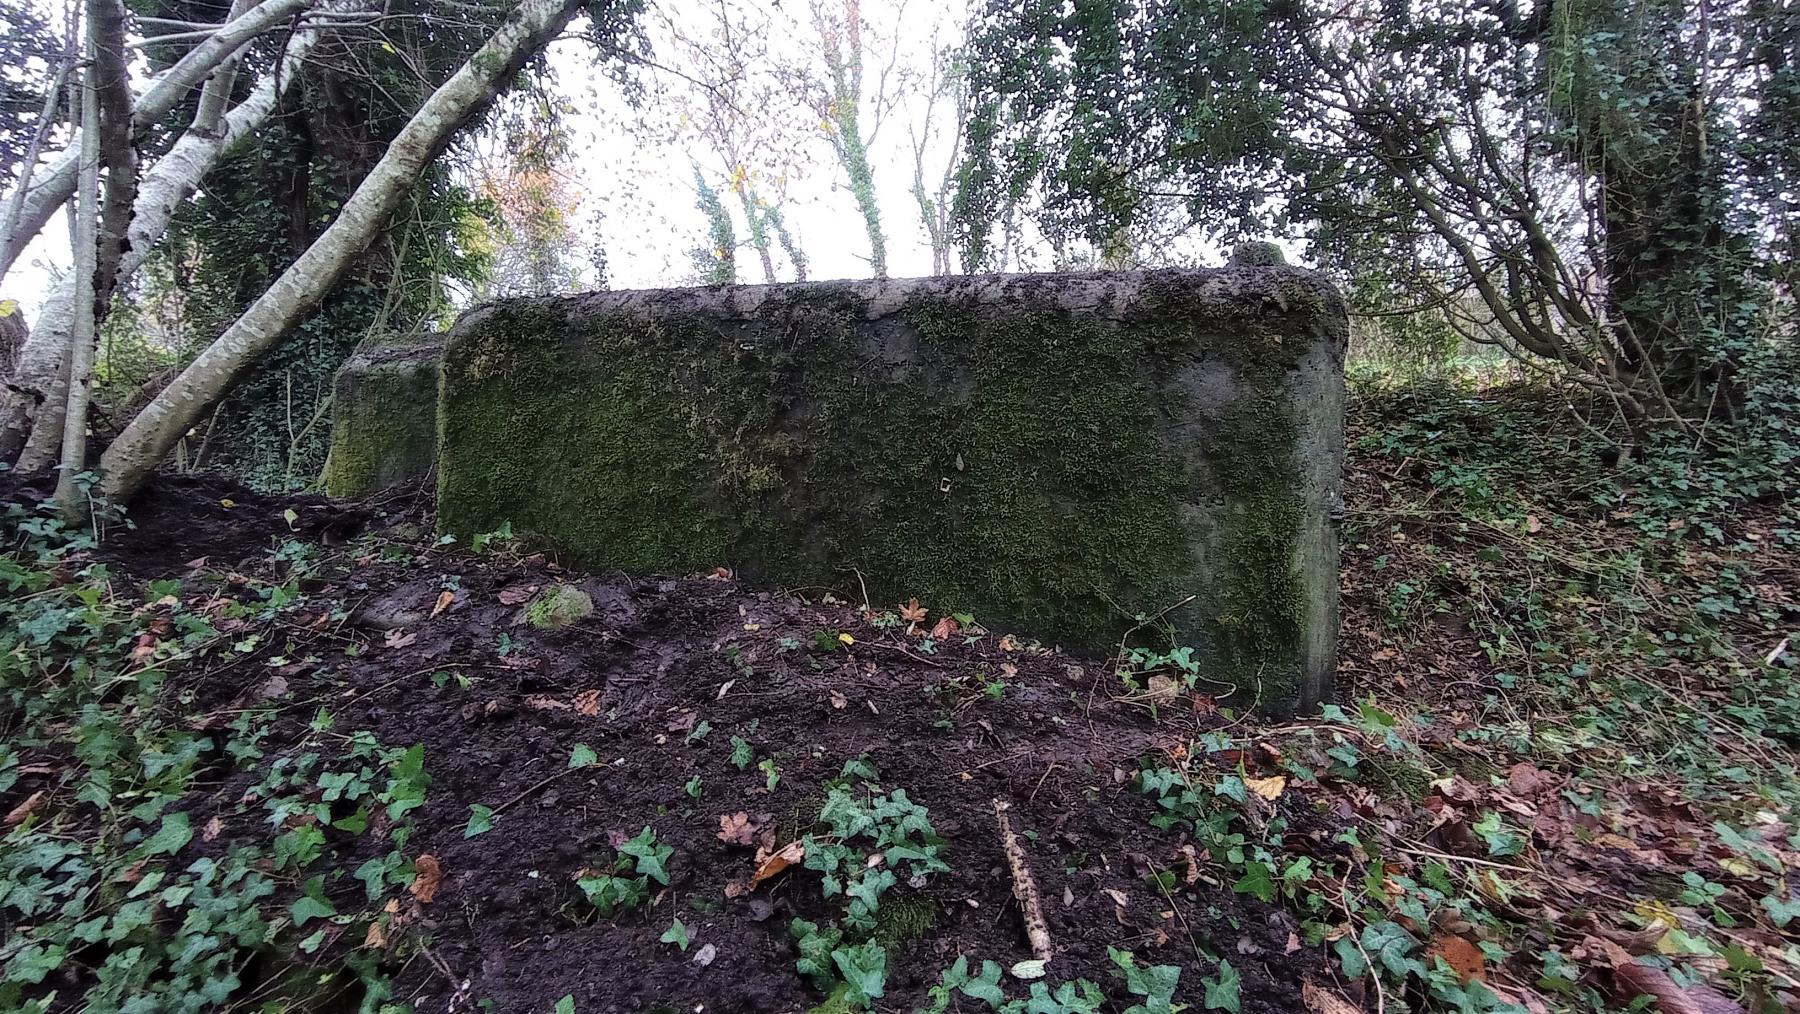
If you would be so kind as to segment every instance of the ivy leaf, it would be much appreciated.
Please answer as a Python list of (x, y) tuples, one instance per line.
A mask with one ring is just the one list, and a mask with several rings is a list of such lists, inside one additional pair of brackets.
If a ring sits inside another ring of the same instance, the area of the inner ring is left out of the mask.
[(158, 830), (143, 846), (146, 855), (172, 855), (186, 846), (194, 836), (189, 817), (184, 811), (165, 815)]
[(961, 991), (971, 998), (983, 1001), (996, 1008), (1000, 1007), (1005, 1001), (1004, 994), (999, 985), (1002, 972), (1001, 966), (996, 961), (988, 960), (983, 962), (981, 974), (971, 978), (960, 987)]
[(731, 738), (732, 754), (730, 759), (732, 764), (741, 770), (748, 768), (754, 757), (754, 753), (750, 744), (739, 736), (733, 735)]
[(675, 853), (672, 847), (658, 844), (653, 830), (646, 824), (640, 834), (619, 847), (619, 854), (634, 857), (636, 873), (651, 877), (667, 887), (670, 882), (665, 862)]
[(1240, 1010), (1240, 975), (1228, 960), (1221, 959), (1217, 977), (1202, 980), (1204, 991), (1204, 1006), (1208, 1009), (1225, 1011), (1229, 1014), (1237, 1014)]
[(470, 816), (464, 831), (464, 838), (468, 839), (492, 830), (497, 820), (493, 810), (489, 807), (479, 804), (469, 804)]
[(290, 912), (295, 929), (303, 927), (306, 923), (316, 918), (328, 918), (337, 915), (335, 907), (323, 894), (323, 878), (315, 876), (306, 881), (303, 895), (292, 904)]
[(681, 951), (686, 952), (690, 944), (690, 939), (684, 924), (679, 918), (675, 918), (670, 927), (659, 937), (659, 942), (675, 944)]
[(871, 1000), (884, 995), (887, 953), (878, 942), (871, 940), (857, 947), (840, 947), (832, 952), (833, 961), (849, 987), (847, 997), (853, 1005), (867, 1006)]
[(570, 769), (593, 766), (598, 763), (598, 758), (596, 753), (591, 747), (584, 743), (578, 743), (573, 747), (567, 766)]
[(1361, 937), (1362, 948), (1372, 960), (1397, 977), (1403, 977), (1410, 973), (1425, 976), (1425, 968), (1420, 962), (1408, 956), (1418, 945), (1418, 941), (1399, 924), (1389, 920), (1366, 926)]
[(576, 1007), (572, 995), (564, 996), (557, 1001), (554, 1008), (554, 1014), (576, 1014)]

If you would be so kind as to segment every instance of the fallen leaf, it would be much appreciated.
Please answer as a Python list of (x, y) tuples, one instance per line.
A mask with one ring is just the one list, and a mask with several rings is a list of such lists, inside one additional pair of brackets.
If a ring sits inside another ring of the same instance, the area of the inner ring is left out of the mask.
[(455, 594), (453, 590), (446, 589), (439, 594), (429, 616), (435, 617), (441, 614), (454, 602)]
[(586, 716), (595, 716), (599, 714), (601, 693), (598, 689), (582, 691), (573, 697), (573, 704), (577, 713)]
[(1293, 954), (1302, 949), (1302, 943), (1295, 932), (1290, 931), (1284, 950), (1284, 954)]
[(220, 817), (214, 815), (203, 827), (201, 835), (202, 841), (207, 842), (214, 841), (223, 831), (224, 825)]
[(3, 822), (7, 826), (15, 826), (24, 822), (41, 804), (47, 795), (46, 790), (38, 790), (8, 812)]
[(1649, 996), (1655, 999), (1663, 1014), (1743, 1014), (1744, 1008), (1702, 981), (1681, 987), (1663, 970), (1639, 962), (1621, 947), (1603, 938), (1590, 936), (1583, 941), (1604, 955), (1611, 968), (1616, 985), (1628, 997)]
[(840, 643), (846, 646), (851, 646), (855, 644), (855, 640), (853, 636), (848, 633), (839, 633), (837, 639)]
[(752, 887), (778, 874), (804, 858), (804, 841), (796, 840), (765, 856), (762, 849), (758, 849), (759, 865), (752, 879)]
[(1010, 652), (1018, 650), (1018, 644), (1012, 634), (1006, 634), (1001, 639), (998, 646), (1001, 651)]
[(423, 854), (415, 860), (415, 877), (408, 889), (420, 904), (430, 904), (443, 879), (443, 874), (439, 861), (432, 854)]
[(999, 667), (1003, 677), (1008, 679), (1012, 679), (1018, 677), (1018, 670), (1017, 666), (1009, 662), (1002, 662)]
[(756, 845), (757, 825), (747, 812), (740, 812), (720, 817), (720, 830), (716, 836), (723, 842), (748, 847)]
[(1528, 761), (1521, 761), (1510, 768), (1508, 772), (1508, 786), (1514, 793), (1528, 798), (1536, 795), (1546, 786), (1547, 781), (1542, 772), (1533, 764)]
[(917, 598), (913, 597), (906, 604), (901, 606), (899, 610), (900, 617), (910, 623), (918, 623), (925, 619), (929, 611), (921, 606)]
[(388, 939), (385, 930), (379, 921), (370, 922), (363, 944), (365, 948), (380, 950), (385, 950), (388, 945)]
[(1484, 956), (1478, 946), (1464, 937), (1453, 935), (1444, 935), (1435, 939), (1428, 950), (1428, 957), (1440, 957), (1458, 976), (1463, 984), (1484, 978)]
[(935, 640), (945, 640), (955, 635), (960, 628), (958, 623), (951, 616), (944, 616), (934, 625), (930, 632), (930, 636)]
[(520, 604), (531, 598), (538, 590), (538, 584), (514, 584), (502, 589), (496, 596), (500, 604), (511, 606)]
[(1525, 519), (1525, 526), (1528, 533), (1535, 534), (1541, 531), (1543, 526), (1539, 518), (1533, 514), (1528, 514)]
[(689, 733), (696, 727), (697, 711), (687, 710), (680, 713), (668, 722), (666, 728), (669, 733)]
[(834, 690), (830, 692), (830, 701), (834, 709), (839, 710), (844, 710), (847, 706), (847, 698), (838, 691)]
[(393, 649), (405, 647), (415, 642), (417, 638), (417, 633), (403, 633), (399, 629), (388, 630), (383, 640), (388, 648)]
[(1267, 801), (1273, 802), (1281, 796), (1285, 790), (1287, 783), (1287, 776), (1279, 774), (1267, 777), (1245, 778), (1245, 785), (1256, 795)]
[(1302, 997), (1308, 1008), (1315, 1014), (1361, 1014), (1360, 1008), (1348, 1001), (1332, 990), (1318, 986), (1310, 981), (1302, 980)]

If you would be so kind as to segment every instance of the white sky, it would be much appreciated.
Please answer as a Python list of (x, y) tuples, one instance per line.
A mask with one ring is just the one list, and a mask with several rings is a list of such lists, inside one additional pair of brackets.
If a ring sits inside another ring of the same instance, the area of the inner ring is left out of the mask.
[[(570, 190), (583, 196), (577, 217), (576, 260), (586, 266), (596, 235), (606, 250), (611, 287), (642, 288), (692, 284), (698, 279), (688, 251), (704, 242), (707, 224), (695, 202), (692, 161), (719, 166), (709, 147), (675, 129), (676, 116), (655, 96), (691, 87), (681, 76), (647, 68), (638, 71), (654, 100), (641, 112), (630, 109), (620, 87), (593, 66), (592, 47), (573, 32), (551, 48), (551, 61), (571, 109), (563, 121), (575, 138), (576, 159), (568, 169)], [(787, 126), (777, 130), (799, 154), (777, 160), (790, 167), (784, 215), (808, 258), (811, 280), (868, 277), (868, 242), (859, 212), (816, 116), (796, 99), (784, 109), (777, 102), (758, 113)], [(913, 193), (913, 154), (909, 136), (925, 121), (926, 103), (916, 93), (891, 112), (870, 150), (892, 277), (930, 274), (930, 248)], [(926, 75), (933, 42), (940, 46), (956, 41), (968, 0), (868, 0), (862, 6), (874, 51), (865, 52), (865, 80), (872, 81), (896, 44), (900, 71)], [(768, 5), (752, 0), (660, 0), (644, 18), (658, 63), (679, 55), (666, 33), (672, 23), (691, 37), (704, 37), (720, 5), (773, 18), (770, 45), (775, 62), (805, 60), (816, 46), (807, 0)], [(61, 218), (39, 238), (4, 280), (1, 296), (17, 299), (33, 317), (53, 276), (70, 261), (67, 228)], [(747, 245), (736, 254), (739, 282), (762, 282), (762, 267)], [(1164, 261), (1216, 262), (1216, 252), (1198, 245), (1184, 252), (1163, 250)], [(928, 156), (927, 178), (932, 180), (950, 158), (944, 136)], [(948, 135), (950, 112), (941, 105), (934, 116), (940, 135)], [(498, 147), (491, 136), (475, 143), (476, 150), (491, 151)], [(784, 259), (778, 257), (780, 281), (792, 279)], [(1026, 269), (1045, 269), (1049, 264), (1026, 261)], [(740, 214), (737, 238), (748, 240)], [(842, 0), (820, 0), (841, 9)]]

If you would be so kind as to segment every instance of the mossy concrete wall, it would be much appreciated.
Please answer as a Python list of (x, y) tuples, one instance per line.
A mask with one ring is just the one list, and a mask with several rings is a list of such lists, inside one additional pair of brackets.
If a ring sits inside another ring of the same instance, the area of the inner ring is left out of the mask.
[(635, 572), (688, 572), (724, 566), (785, 587), (830, 588), (883, 605), (916, 596), (935, 611), (970, 611), (988, 625), (1087, 649), (1112, 649), (1141, 614), (1159, 619), (1134, 637), (1198, 647), (1206, 679), (1275, 714), (1312, 708), (1328, 695), (1334, 662), (1346, 311), (1336, 291), (1319, 275), (1283, 266), (1077, 275), (998, 276), (626, 292), (498, 302), (467, 314), (447, 340), (440, 399), (439, 526), (462, 536), (510, 523), (543, 545), (587, 566)]
[(341, 368), (335, 382), (331, 440), (323, 477), (324, 487), (334, 497), (359, 498), (400, 483), (427, 478), (435, 467), (437, 435), (437, 397), (443, 343), (435, 336), (398, 344), (380, 344), (359, 349)]

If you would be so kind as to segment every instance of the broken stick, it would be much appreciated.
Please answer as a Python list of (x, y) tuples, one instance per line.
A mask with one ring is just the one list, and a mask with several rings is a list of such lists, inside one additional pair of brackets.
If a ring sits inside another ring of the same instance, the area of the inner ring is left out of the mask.
[(1022, 909), (1028, 939), (1034, 956), (1038, 961), (1047, 963), (1053, 955), (1053, 945), (1038, 891), (1028, 865), (1023, 848), (1011, 829), (1007, 815), (1009, 803), (996, 797), (993, 804), (997, 819), (1002, 846), (1008, 860), (1013, 880), (1013, 892)]

